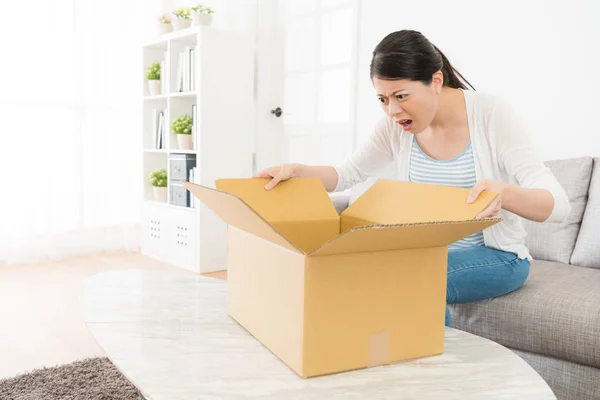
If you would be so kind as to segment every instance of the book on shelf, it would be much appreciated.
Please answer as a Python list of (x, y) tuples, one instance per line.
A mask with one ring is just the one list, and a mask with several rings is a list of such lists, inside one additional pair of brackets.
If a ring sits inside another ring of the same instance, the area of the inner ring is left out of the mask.
[(164, 149), (165, 147), (164, 133), (165, 129), (165, 114), (166, 110), (162, 109), (152, 109), (152, 135), (153, 145), (154, 149)]
[(178, 92), (182, 92), (183, 90), (183, 53), (179, 52), (181, 53), (178, 53), (178, 63), (177, 82), (177, 86), (176, 91)]
[(166, 112), (162, 111), (159, 114), (159, 121), (158, 132), (157, 137), (158, 135), (157, 149), (164, 149), (165, 147), (164, 139), (165, 121), (165, 113)]
[(184, 51), (178, 53), (177, 83), (176, 92), (185, 92), (195, 90), (195, 83), (194, 85), (195, 77), (195, 48), (191, 48), (190, 46), (186, 46)]
[(190, 47), (186, 45), (184, 53), (184, 91), (189, 91), (190, 83), (190, 71), (189, 67), (190, 63)]

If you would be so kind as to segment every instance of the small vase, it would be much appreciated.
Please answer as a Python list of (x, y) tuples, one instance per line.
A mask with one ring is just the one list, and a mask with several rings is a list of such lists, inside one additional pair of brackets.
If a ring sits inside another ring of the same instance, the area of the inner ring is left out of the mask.
[(210, 26), (212, 22), (212, 15), (210, 14), (205, 13), (201, 12), (194, 12), (193, 15), (192, 25), (195, 26)]
[(190, 19), (182, 18), (174, 18), (172, 21), (173, 27), (175, 31), (181, 30), (184, 29), (189, 28), (191, 24), (191, 20)]
[(154, 200), (158, 202), (162, 202), (166, 203), (167, 201), (167, 187), (158, 187), (154, 186), (153, 189), (154, 196)]
[(176, 137), (177, 135), (178, 148), (181, 150), (193, 150), (192, 134), (177, 134)]
[(171, 23), (159, 23), (158, 26), (158, 31), (159, 35), (161, 35), (169, 33), (173, 31), (173, 28)]
[(161, 95), (161, 81), (159, 80), (150, 80), (148, 81), (149, 87), (149, 91), (151, 96)]

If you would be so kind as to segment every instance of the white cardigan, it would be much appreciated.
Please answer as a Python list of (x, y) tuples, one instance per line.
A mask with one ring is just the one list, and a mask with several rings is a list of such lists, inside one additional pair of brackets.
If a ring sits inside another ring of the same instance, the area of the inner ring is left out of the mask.
[[(571, 211), (571, 205), (565, 192), (552, 173), (543, 163), (531, 144), (527, 135), (515, 116), (506, 105), (496, 97), (485, 93), (463, 90), (465, 98), (468, 121), (475, 162), (477, 180), (490, 180), (501, 181), (527, 188), (539, 188), (548, 190), (554, 196), (554, 208), (547, 222), (563, 222)], [(338, 183), (335, 191), (343, 191), (371, 177), (377, 177), (381, 170), (394, 161), (397, 166), (397, 178), (408, 182), (408, 173), (411, 150), (412, 133), (406, 132), (390, 118), (386, 116), (380, 120), (370, 138), (346, 160), (343, 165), (335, 167), (338, 174)], [(522, 217), (502, 209), (500, 215), (504, 221), (484, 230), (484, 240), (486, 246), (515, 253), (521, 258), (532, 259), (525, 244), (526, 233), (521, 223)]]

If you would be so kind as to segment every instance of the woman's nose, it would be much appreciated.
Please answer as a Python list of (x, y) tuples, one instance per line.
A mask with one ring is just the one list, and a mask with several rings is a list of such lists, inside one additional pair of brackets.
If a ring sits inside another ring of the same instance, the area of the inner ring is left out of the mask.
[(402, 113), (403, 109), (402, 108), (398, 103), (394, 101), (390, 101), (388, 105), (388, 113), (391, 117), (392, 116)]

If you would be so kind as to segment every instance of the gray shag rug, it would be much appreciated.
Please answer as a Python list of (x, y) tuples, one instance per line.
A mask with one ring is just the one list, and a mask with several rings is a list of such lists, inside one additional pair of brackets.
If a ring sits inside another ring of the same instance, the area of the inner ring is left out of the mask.
[(139, 400), (145, 399), (138, 390), (121, 373), (108, 358), (89, 358), (68, 364), (39, 369), (7, 379), (0, 380), (0, 399), (5, 400)]

